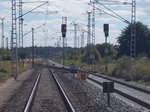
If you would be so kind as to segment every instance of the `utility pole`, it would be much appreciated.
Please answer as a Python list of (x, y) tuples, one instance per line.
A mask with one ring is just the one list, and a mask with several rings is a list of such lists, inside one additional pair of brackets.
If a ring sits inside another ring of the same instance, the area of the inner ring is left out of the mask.
[(32, 67), (34, 67), (34, 28), (32, 28)]
[(1, 44), (1, 48), (4, 48), (4, 19), (6, 18), (1, 18), (2, 22), (2, 35)]
[(136, 58), (136, 0), (132, 0), (132, 6), (131, 19), (131, 42), (130, 51), (130, 55), (133, 59)]

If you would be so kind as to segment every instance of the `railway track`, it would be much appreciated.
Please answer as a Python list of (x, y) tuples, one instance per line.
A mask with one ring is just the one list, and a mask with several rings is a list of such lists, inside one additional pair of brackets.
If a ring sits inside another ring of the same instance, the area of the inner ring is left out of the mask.
[(24, 112), (36, 112), (51, 111), (68, 112), (75, 112), (75, 111), (71, 103), (66, 95), (66, 94), (61, 85), (55, 76), (55, 75), (51, 70), (51, 69), (47, 67), (43, 67), (43, 68), (39, 74), (33, 88), (27, 103), (24, 109)]
[[(90, 74), (94, 76), (89, 77), (88, 79), (101, 86), (103, 85), (103, 82), (110, 82), (110, 81), (114, 82), (115, 88), (115, 93), (116, 93), (136, 103), (140, 105), (149, 109), (150, 109), (150, 90), (143, 88), (133, 85), (129, 84), (126, 82), (117, 80), (117, 79), (112, 78), (102, 75), (94, 73), (88, 71), (84, 71), (85, 72)], [(84, 72), (82, 71), (84, 70), (80, 70), (80, 71)]]
[[(83, 70), (76, 68), (77, 71), (91, 74), (89, 78), (88, 79), (101, 86), (102, 86), (102, 83), (108, 81), (113, 81), (115, 85), (115, 93), (116, 93), (136, 103), (146, 108), (150, 109), (150, 90), (148, 89), (147, 89), (140, 87), (137, 86), (124, 81), (121, 81), (114, 78), (109, 77), (88, 71)], [(67, 70), (71, 71), (69, 67), (61, 68), (60, 63), (59, 65), (59, 69), (69, 69)]]

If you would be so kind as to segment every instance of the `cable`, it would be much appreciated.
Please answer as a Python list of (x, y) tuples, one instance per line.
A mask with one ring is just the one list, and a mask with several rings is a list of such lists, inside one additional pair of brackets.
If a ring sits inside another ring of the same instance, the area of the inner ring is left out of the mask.
[[(108, 10), (113, 13), (117, 16), (124, 20), (124, 21), (128, 22), (128, 20), (125, 19), (110, 9), (103, 4), (99, 2), (96, 3), (98, 3), (104, 7)], [(131, 22), (129, 22), (129, 23), (130, 23)]]
[(23, 16), (31, 12), (44, 5), (47, 3), (48, 3), (48, 1), (34, 8), (27, 12), (16, 18), (17, 19), (18, 19)]
[[(94, 6), (96, 9), (105, 13), (117, 19), (119, 19), (119, 20), (128, 24), (130, 24), (130, 22), (124, 19), (123, 20), (120, 18), (105, 11)], [(94, 5), (88, 4), (91, 6), (92, 6)]]

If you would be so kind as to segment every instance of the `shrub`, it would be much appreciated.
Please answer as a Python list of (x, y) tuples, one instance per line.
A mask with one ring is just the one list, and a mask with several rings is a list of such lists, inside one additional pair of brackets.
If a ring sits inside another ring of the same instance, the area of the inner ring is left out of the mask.
[(130, 57), (124, 56), (123, 57), (118, 60), (117, 59), (116, 67), (114, 67), (114, 70), (112, 72), (112, 76), (114, 76), (120, 78), (124, 78), (126, 80), (131, 80), (132, 78), (133, 77), (129, 74), (131, 73), (129, 72), (132, 65), (132, 61), (131, 61)]

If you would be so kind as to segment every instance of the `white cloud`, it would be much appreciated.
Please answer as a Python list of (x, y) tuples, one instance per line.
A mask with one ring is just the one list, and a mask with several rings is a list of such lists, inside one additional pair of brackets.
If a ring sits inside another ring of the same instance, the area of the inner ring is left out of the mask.
[[(88, 4), (89, 0), (49, 0), (49, 5), (48, 10), (51, 11), (59, 11), (59, 13), (50, 15), (48, 15), (48, 18), (46, 28), (49, 32), (48, 33), (48, 40), (47, 40), (50, 46), (50, 43), (54, 45), (54, 44), (57, 40), (58, 39), (53, 39), (51, 43), (51, 35), (52, 35), (56, 32), (60, 32), (60, 29), (62, 16), (64, 16), (68, 17), (68, 30), (70, 30), (74, 29), (74, 27), (69, 24), (73, 22), (71, 21), (76, 21), (79, 25), (85, 29), (87, 29), (87, 15), (85, 14), (87, 10), (91, 10), (91, 8)], [(113, 43), (116, 41), (115, 39), (120, 32), (120, 28), (121, 30), (126, 24), (121, 22), (121, 21), (106, 14), (98, 15), (97, 13), (96, 18), (96, 42), (104, 42), (104, 36), (102, 27), (103, 23), (109, 23), (110, 25), (110, 33), (112, 37), (109, 41)], [(44, 23), (45, 19), (45, 12), (43, 14), (39, 13), (35, 14), (29, 14), (25, 16), (24, 17), (24, 24), (26, 24), (24, 27), (24, 33), (30, 31), (32, 27), (36, 28), (38, 26)], [(5, 27), (6, 29), (5, 34), (10, 37), (9, 34), (10, 34), (11, 24), (11, 2), (9, 1), (2, 1), (4, 2), (0, 2), (1, 7), (0, 8), (1, 17), (5, 17)], [(137, 0), (137, 19), (142, 21), (146, 21), (148, 25), (150, 14), (149, 16), (150, 10), (149, 6), (150, 4), (149, 0)], [(109, 7), (113, 9), (113, 11), (120, 15), (124, 18), (130, 21), (131, 17), (131, 7), (130, 5), (124, 6), (118, 5), (110, 6), (106, 5)], [(24, 13), (36, 7), (42, 3), (24, 3), (23, 6), (23, 13)], [(43, 27), (36, 31), (40, 31), (35, 35), (38, 35), (36, 41), (39, 42), (38, 45), (44, 45), (44, 36), (43, 32), (39, 32), (42, 31)], [(68, 39), (68, 44), (73, 46), (74, 41), (73, 36), (74, 38), (74, 34), (72, 32), (68, 31), (67, 33)], [(30, 40), (31, 34), (30, 34), (25, 37), (25, 44), (30, 45)], [(47, 5), (45, 5), (38, 9), (37, 10), (37, 11), (46, 11), (47, 7)], [(131, 0), (118, 0), (116, 1), (123, 2), (131, 2)], [(36, 0), (23, 0), (23, 2), (38, 1)], [(56, 37), (58, 37), (62, 34), (55, 34)], [(78, 37), (80, 34), (80, 32), (78, 32)], [(112, 0), (108, 0), (106, 1), (110, 1)]]

